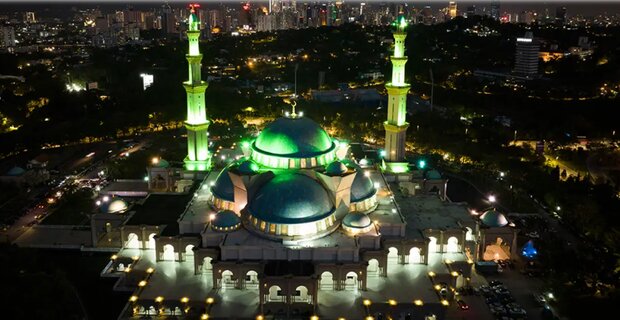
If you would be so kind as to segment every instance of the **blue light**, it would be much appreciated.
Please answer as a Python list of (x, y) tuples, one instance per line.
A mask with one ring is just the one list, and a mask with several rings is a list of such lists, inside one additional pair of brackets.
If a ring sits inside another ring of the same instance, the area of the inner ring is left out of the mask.
[(529, 259), (532, 259), (536, 257), (538, 253), (536, 248), (533, 245), (533, 241), (531, 240), (529, 240), (522, 249), (522, 252), (521, 252), (523, 256)]
[(424, 169), (426, 166), (426, 161), (424, 160), (419, 160), (418, 163), (418, 168), (420, 169)]
[(386, 151), (384, 150), (380, 150), (380, 157), (382, 157), (382, 158), (386, 156)]

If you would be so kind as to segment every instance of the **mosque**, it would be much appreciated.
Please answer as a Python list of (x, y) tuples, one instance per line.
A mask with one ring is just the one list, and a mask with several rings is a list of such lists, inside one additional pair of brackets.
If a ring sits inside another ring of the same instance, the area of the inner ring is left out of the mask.
[(226, 319), (372, 319), (374, 310), (390, 309), (394, 312), (413, 312), (414, 319), (441, 319), (451, 301), (433, 289), (439, 283), (447, 283), (452, 289), (466, 284), (475, 276), (471, 272), (474, 261), (505, 258), (515, 254), (517, 231), (504, 215), (493, 209), (479, 215), (462, 203), (452, 203), (446, 195), (447, 181), (437, 170), (428, 168), (422, 163), (410, 164), (405, 157), (407, 85), (404, 77), (406, 22), (402, 17), (394, 26), (393, 80), (386, 85), (389, 96), (384, 157), (379, 162), (359, 161), (350, 153), (348, 144), (333, 138), (318, 124), (295, 109), (295, 103), (291, 101), (291, 111), (267, 125), (253, 141), (241, 145), (243, 155), (223, 168), (212, 168), (207, 142), (208, 124), (204, 92), (207, 85), (200, 78), (201, 55), (198, 46), (198, 19), (193, 9), (189, 19), (189, 80), (184, 83), (188, 99), (188, 153), (184, 168), (173, 168), (164, 159), (156, 159), (149, 167), (149, 193), (138, 204), (127, 206), (120, 193), (112, 194), (101, 207), (102, 212), (92, 219), (93, 242), (121, 247), (102, 272), (102, 277), (118, 277), (115, 289), (133, 292), (119, 319), (174, 315), (179, 318)]

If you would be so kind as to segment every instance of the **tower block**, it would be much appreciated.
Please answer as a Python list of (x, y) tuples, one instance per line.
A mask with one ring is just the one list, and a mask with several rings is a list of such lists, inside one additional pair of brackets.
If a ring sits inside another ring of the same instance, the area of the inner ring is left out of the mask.
[(406, 131), (409, 125), (406, 121), (407, 105), (407, 97), (410, 87), (409, 83), (405, 83), (405, 65), (408, 58), (404, 55), (405, 45), (404, 45), (407, 34), (405, 30), (408, 24), (402, 15), (396, 23), (396, 27), (393, 34), (395, 40), (394, 53), (391, 57), (392, 67), (392, 80), (385, 85), (388, 93), (388, 110), (387, 121), (383, 122), (386, 133), (385, 140), (385, 168), (389, 171), (396, 173), (407, 171), (407, 164), (402, 162), (405, 160), (405, 153)]
[(207, 119), (205, 101), (205, 92), (208, 84), (201, 80), (201, 65), (202, 55), (199, 49), (199, 39), (200, 35), (199, 20), (196, 12), (197, 4), (190, 5), (189, 27), (187, 32), (187, 36), (189, 44), (189, 51), (186, 56), (188, 63), (188, 68), (189, 72), (187, 81), (183, 83), (187, 97), (187, 119), (184, 124), (187, 130), (187, 138), (188, 154), (184, 161), (186, 169), (192, 171), (204, 171), (210, 169), (211, 159), (208, 149), (208, 132), (209, 122)]

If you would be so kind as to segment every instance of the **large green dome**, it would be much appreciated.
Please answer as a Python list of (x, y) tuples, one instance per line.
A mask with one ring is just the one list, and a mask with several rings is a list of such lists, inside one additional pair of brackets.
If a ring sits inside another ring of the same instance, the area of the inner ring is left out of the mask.
[(330, 137), (324, 129), (320, 127), (317, 123), (306, 117), (282, 117), (269, 124), (260, 134), (254, 142), (253, 149), (259, 153), (290, 158), (311, 158), (328, 152), (334, 149), (335, 145)]
[(284, 173), (276, 176), (262, 186), (260, 188), (250, 202), (248, 207), (251, 214), (255, 217), (261, 220), (269, 223), (286, 224), (302, 223), (321, 220), (328, 216), (334, 211), (334, 207), (327, 191), (322, 187), (320, 183), (303, 174), (297, 173)]

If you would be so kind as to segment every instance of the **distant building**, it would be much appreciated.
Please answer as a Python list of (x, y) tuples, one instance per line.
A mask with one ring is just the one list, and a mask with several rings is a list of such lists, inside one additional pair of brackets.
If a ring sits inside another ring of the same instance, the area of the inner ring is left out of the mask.
[(35, 12), (25, 12), (24, 17), (24, 21), (27, 23), (35, 23), (37, 22), (35, 14)]
[(515, 66), (514, 73), (521, 76), (525, 76), (527, 78), (536, 77), (538, 74), (538, 67), (539, 51), (540, 45), (537, 39), (534, 38), (532, 32), (527, 32), (523, 38), (517, 38), (516, 45)]
[(492, 1), (490, 9), (490, 15), (493, 19), (498, 20), (499, 20), (500, 16), (500, 4), (499, 0), (494, 0), (496, 1)]
[(557, 7), (556, 10), (556, 17), (555, 19), (557, 23), (562, 25), (565, 24), (567, 16), (567, 8), (565, 7)]
[(472, 6), (468, 6), (466, 12), (467, 17), (471, 17), (477, 14), (476, 7), (475, 5), (470, 5)]
[(450, 19), (454, 19), (458, 14), (457, 5), (456, 1), (451, 1), (449, 2), (448, 11), (448, 15)]
[(16, 43), (14, 28), (11, 26), (2, 26), (4, 27), (0, 27), (0, 47), (5, 48), (10, 48), (15, 47)]

